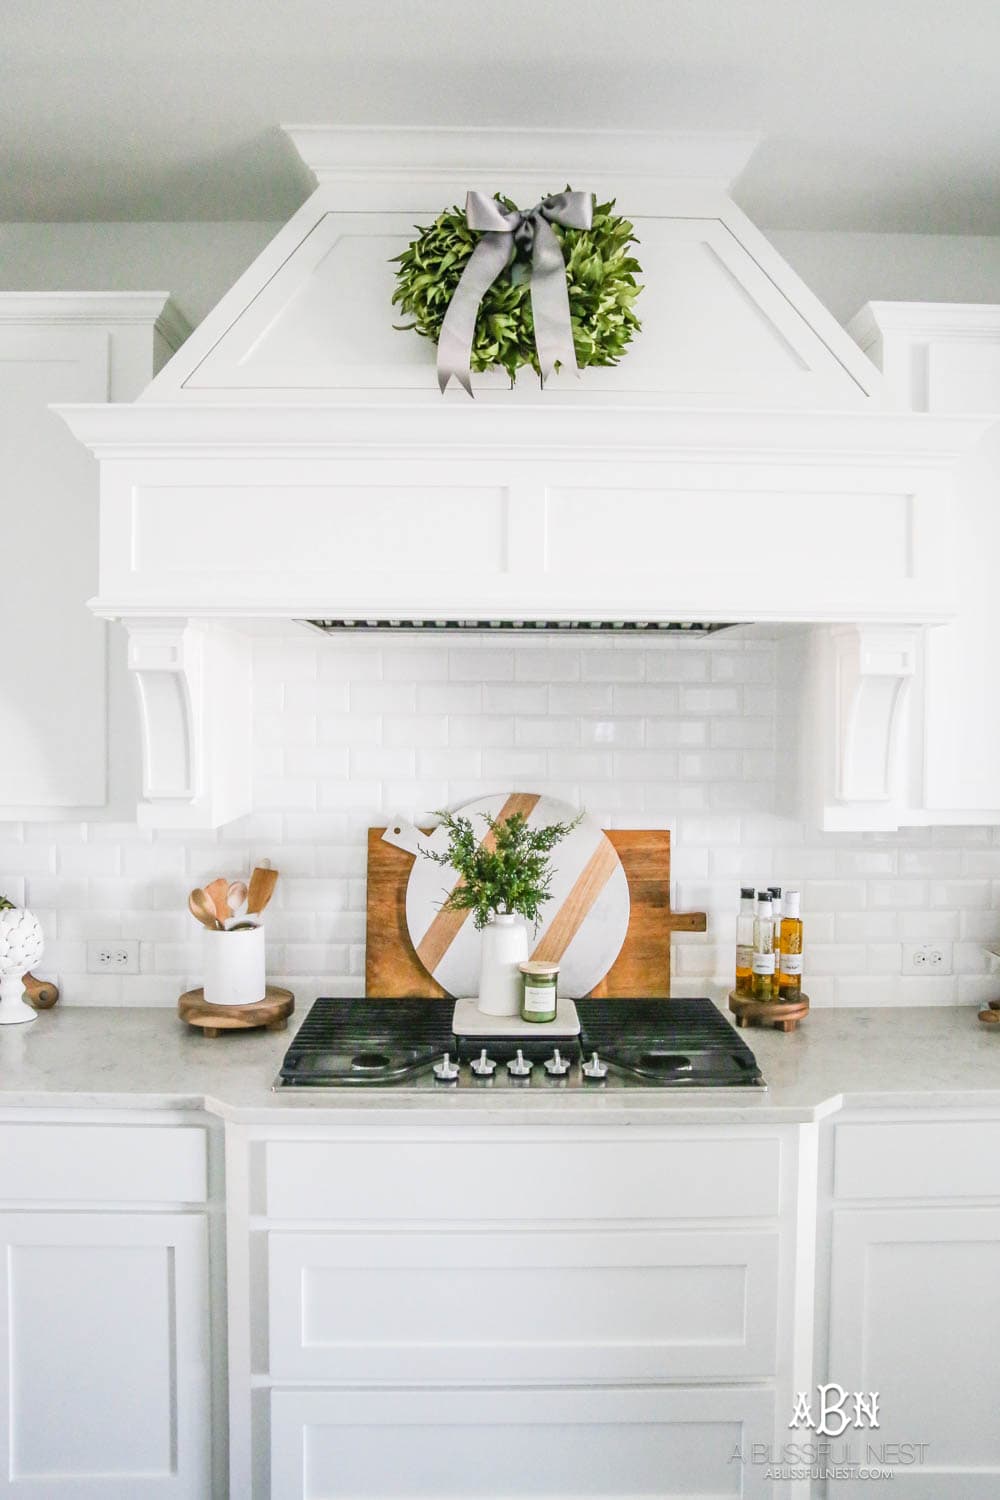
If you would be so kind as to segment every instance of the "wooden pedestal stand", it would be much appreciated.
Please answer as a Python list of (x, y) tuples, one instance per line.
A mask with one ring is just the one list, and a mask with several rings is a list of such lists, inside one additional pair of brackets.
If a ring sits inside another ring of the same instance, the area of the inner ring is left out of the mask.
[(983, 1010), (978, 1013), (978, 1019), (982, 1024), (1000, 1027), (1000, 1000), (988, 1001), (988, 1008)]
[(758, 1026), (770, 1026), (786, 1032), (794, 1031), (800, 1021), (809, 1013), (809, 998), (804, 993), (795, 1001), (759, 1001), (729, 992), (729, 1009), (735, 1014), (737, 1027)]
[(224, 1031), (253, 1029), (263, 1027), (277, 1032), (287, 1027), (287, 1018), (294, 1012), (294, 994), (288, 990), (268, 985), (264, 999), (249, 1005), (231, 1006), (211, 1005), (204, 1000), (204, 991), (200, 988), (181, 995), (178, 1002), (178, 1013), (189, 1025), (201, 1028), (207, 1038), (217, 1037)]

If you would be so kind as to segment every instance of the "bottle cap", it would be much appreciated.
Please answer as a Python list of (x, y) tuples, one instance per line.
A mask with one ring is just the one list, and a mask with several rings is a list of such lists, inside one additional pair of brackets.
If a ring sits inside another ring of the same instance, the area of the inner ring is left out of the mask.
[(753, 899), (755, 894), (754, 887), (741, 887), (740, 893), (741, 899)]
[(796, 890), (790, 890), (785, 893), (784, 904), (784, 911), (787, 916), (791, 918), (798, 918), (800, 911), (800, 892)]
[(521, 973), (528, 976), (543, 977), (558, 976), (560, 964), (540, 961), (524, 961), (518, 966)]
[(782, 894), (782, 887), (774, 885), (768, 888), (772, 898), (780, 898)]

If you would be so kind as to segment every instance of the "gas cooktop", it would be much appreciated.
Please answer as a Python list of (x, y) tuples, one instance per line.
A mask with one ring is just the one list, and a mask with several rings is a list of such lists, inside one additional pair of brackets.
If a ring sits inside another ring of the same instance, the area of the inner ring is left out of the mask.
[(765, 1087), (752, 1051), (709, 998), (577, 1000), (580, 1035), (559, 1034), (552, 1023), (541, 1024), (525, 1035), (461, 1036), (453, 1030), (455, 1003), (449, 999), (317, 999), (284, 1057), (275, 1088), (332, 1087), (483, 1088)]

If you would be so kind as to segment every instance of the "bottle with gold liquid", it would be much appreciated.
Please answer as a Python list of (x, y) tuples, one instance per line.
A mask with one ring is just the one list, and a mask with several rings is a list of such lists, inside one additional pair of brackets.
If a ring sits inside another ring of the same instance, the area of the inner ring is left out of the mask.
[(783, 914), (780, 930), (780, 947), (778, 969), (778, 982), (779, 998), (783, 1001), (792, 1001), (800, 999), (801, 991), (803, 956), (803, 926), (800, 916), (800, 892), (792, 890), (785, 892)]
[(776, 969), (771, 895), (769, 891), (758, 891), (754, 921), (754, 937), (752, 961), (751, 993), (753, 1000), (771, 1002), (775, 997)]
[(749, 998), (752, 992), (752, 966), (754, 935), (754, 888), (741, 888), (739, 914), (737, 920), (736, 945), (735, 992), (738, 996)]

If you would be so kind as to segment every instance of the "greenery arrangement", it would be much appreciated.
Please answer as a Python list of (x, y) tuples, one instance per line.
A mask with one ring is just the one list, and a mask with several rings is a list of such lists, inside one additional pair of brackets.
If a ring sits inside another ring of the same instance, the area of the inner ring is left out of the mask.
[(1, 893), (0, 894), (0, 910), (11, 910), (16, 909), (15, 904), (12, 902)]
[[(552, 225), (565, 257), (571, 324), (578, 367), (616, 365), (641, 325), (632, 305), (642, 288), (635, 278), (642, 270), (629, 248), (636, 242), (633, 223), (613, 213), (614, 200), (594, 207), (592, 226), (588, 231)], [(481, 236), (467, 225), (465, 213), (457, 207), (442, 212), (398, 257), (397, 285), (392, 299), (414, 322), (394, 326), (437, 341), (447, 309), (464, 269)], [(513, 380), (518, 369), (527, 365), (539, 373), (530, 298), (530, 281), (521, 262), (516, 259), (485, 293), (478, 313), (470, 369), (479, 372), (501, 366)], [(494, 195), (511, 212), (517, 206), (502, 194)]]
[(440, 853), (425, 849), (421, 852), (436, 863), (454, 868), (462, 878), (442, 904), (442, 910), (472, 910), (476, 929), (481, 931), (495, 914), (518, 914), (538, 925), (542, 905), (551, 898), (548, 888), (551, 878), (549, 854), (553, 848), (577, 826), (583, 815), (568, 823), (557, 822), (540, 829), (530, 829), (523, 814), (515, 813), (501, 821), (484, 813), (492, 838), (492, 849), (481, 843), (470, 819), (441, 811), (438, 815), (449, 834), (448, 848)]

